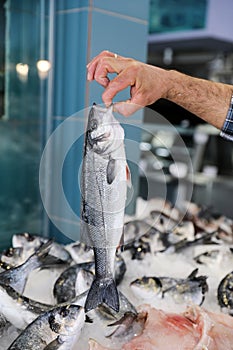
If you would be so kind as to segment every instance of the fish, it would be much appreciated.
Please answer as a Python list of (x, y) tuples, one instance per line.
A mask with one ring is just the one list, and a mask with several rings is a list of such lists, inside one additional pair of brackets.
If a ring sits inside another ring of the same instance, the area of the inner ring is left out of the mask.
[(85, 316), (83, 307), (75, 305), (69, 305), (67, 306), (58, 306), (44, 313), (36, 318), (16, 339), (10, 346), (8, 350), (47, 350), (49, 349), (70, 350), (77, 339), (85, 322)]
[(165, 298), (168, 296), (172, 298), (176, 303), (192, 302), (200, 306), (203, 302), (205, 297), (205, 293), (208, 291), (207, 276), (197, 276), (198, 270), (199, 269), (195, 269), (186, 279), (179, 278), (165, 277), (154, 277), (156, 276), (148, 277), (144, 276), (131, 282), (130, 286), (135, 294), (136, 295), (145, 299), (156, 297)]
[(185, 304), (193, 303), (197, 305), (202, 305), (205, 299), (205, 295), (208, 290), (208, 286), (206, 282), (207, 277), (203, 276), (199, 276), (199, 277), (191, 279), (187, 279), (189, 280), (185, 282), (178, 283), (174, 286), (168, 289), (163, 292), (163, 296), (165, 299), (168, 294), (173, 299), (175, 303), (180, 304), (186, 303)]
[(119, 311), (119, 297), (114, 277), (114, 266), (116, 251), (120, 244), (123, 232), (125, 206), (127, 194), (127, 182), (130, 182), (130, 172), (126, 160), (124, 144), (124, 131), (120, 124), (113, 115), (113, 106), (106, 108), (94, 104), (89, 113), (87, 126), (85, 135), (82, 170), (81, 185), (81, 241), (87, 245), (93, 248), (95, 263), (95, 278), (90, 288), (85, 305), (85, 311), (87, 312), (104, 303), (111, 307), (114, 311)]
[(134, 337), (140, 335), (143, 331), (147, 316), (147, 313), (138, 313), (136, 314), (132, 312), (126, 312), (121, 319), (113, 323), (108, 325), (110, 327), (116, 327), (113, 332), (110, 333), (107, 337), (107, 338), (116, 339), (120, 339), (124, 338), (125, 341), (128, 341)]
[(92, 248), (81, 242), (77, 241), (66, 246), (66, 249), (70, 254), (74, 262), (78, 264), (79, 263), (87, 262), (90, 261), (94, 261), (94, 256)]
[(221, 308), (229, 313), (229, 315), (233, 316), (233, 271), (224, 276), (220, 282), (217, 289), (217, 296), (218, 302)]
[(195, 263), (201, 264), (208, 265), (216, 263), (216, 261), (218, 261), (220, 257), (220, 250), (218, 249), (213, 249), (213, 250), (202, 252), (204, 253), (198, 254), (198, 255), (194, 257), (194, 260), (197, 262)]
[(156, 210), (152, 210), (150, 213), (150, 218), (156, 228), (163, 232), (166, 231), (170, 231), (174, 229), (179, 223), (179, 219), (175, 219), (166, 213), (162, 211)]
[(139, 239), (144, 236), (149, 237), (147, 238), (152, 237), (156, 234), (157, 234), (157, 229), (151, 225), (152, 224), (146, 222), (146, 220), (142, 220), (134, 219), (135, 220), (128, 221), (124, 223), (124, 250), (128, 245), (130, 246), (134, 241)]
[[(71, 301), (78, 294), (80, 294), (90, 287), (89, 283), (93, 281), (95, 270), (95, 265), (94, 261), (90, 261), (73, 265), (69, 267), (64, 271), (61, 274), (56, 281), (54, 285), (53, 292), (54, 297), (57, 303), (61, 303)], [(116, 285), (118, 285), (122, 280), (126, 271), (126, 266), (125, 262), (123, 258), (120, 254), (116, 254), (115, 261), (115, 277)]]
[(124, 249), (124, 250), (128, 250), (130, 251), (132, 260), (143, 260), (144, 256), (145, 258), (146, 253), (151, 253), (151, 247), (150, 242), (147, 237), (143, 236), (138, 239), (127, 245)]
[(30, 272), (36, 269), (41, 267), (43, 263), (43, 260), (46, 259), (51, 248), (51, 241), (46, 242), (48, 243), (42, 244), (42, 245), (35, 253), (26, 260), (23, 264), (0, 273), (0, 285), (7, 286), (9, 285), (17, 291), (18, 293), (23, 294)]
[[(147, 306), (142, 306), (140, 311), (147, 312), (147, 318), (142, 334), (135, 337), (121, 346), (121, 350), (134, 350), (138, 349), (149, 350), (165, 350), (169, 349), (190, 350), (221, 350), (232, 349), (233, 335), (233, 319), (227, 315), (209, 312), (197, 306), (189, 307), (182, 313), (174, 313), (166, 312)], [(99, 344), (96, 340), (90, 339), (89, 342), (89, 350), (109, 350), (114, 348), (112, 347), (105, 347)]]
[(168, 313), (148, 306), (144, 306), (142, 311), (147, 312), (147, 317), (144, 329), (142, 333), (123, 345), (121, 349), (126, 350), (144, 349), (147, 350), (158, 350), (177, 349), (184, 350), (188, 349), (191, 350), (217, 349), (210, 347), (211, 348), (204, 347), (210, 343), (208, 343), (209, 337), (208, 333), (211, 331), (211, 324), (210, 320), (206, 315), (204, 322), (200, 316), (201, 312), (197, 309), (196, 314), (200, 317), (195, 319), (188, 315), (172, 313)]
[[(95, 310), (90, 311), (92, 317), (93, 313), (101, 320), (102, 324), (109, 325), (110, 322), (116, 322), (123, 318), (125, 314), (130, 313), (136, 315), (134, 316), (138, 315), (137, 309), (135, 307), (124, 294), (120, 291), (119, 292), (120, 308), (118, 312), (114, 310), (108, 306), (104, 304), (99, 305)], [(80, 296), (79, 298), (79, 304), (80, 302)]]
[[(37, 235), (33, 235), (29, 233), (25, 232), (26, 233), (15, 234), (13, 235), (12, 240), (12, 244), (13, 248), (23, 247), (24, 251), (25, 259), (27, 259), (30, 255), (34, 254), (37, 249), (44, 243), (48, 242), (49, 240), (50, 239)], [(66, 262), (72, 262), (72, 258), (70, 254), (65, 248), (63, 245), (53, 241), (51, 246), (50, 255), (51, 255), (60, 259)]]
[(53, 306), (51, 305), (41, 303), (21, 295), (17, 292), (10, 286), (0, 286), (0, 308), (1, 312), (5, 319), (13, 325), (18, 329), (23, 329), (27, 326), (33, 321), (40, 315), (45, 312), (53, 308)]
[(83, 269), (94, 271), (94, 262), (85, 262), (87, 263), (82, 263), (73, 265), (68, 268), (64, 271), (62, 273), (56, 281), (54, 285), (53, 292), (53, 294), (57, 303), (61, 303), (68, 302), (74, 299), (77, 294), (76, 286), (77, 284), (77, 280), (79, 272)]
[(0, 338), (3, 335), (6, 330), (8, 330), (8, 329), (11, 325), (11, 323), (7, 321), (7, 320), (1, 312), (0, 315)]
[(95, 274), (91, 271), (83, 269), (79, 271), (77, 280), (76, 285), (76, 290), (78, 295), (79, 295), (88, 290), (93, 282), (95, 277)]
[(18, 266), (24, 263), (25, 261), (25, 259), (23, 255), (23, 247), (19, 247), (15, 248), (11, 247), (7, 249), (2, 251), (0, 255), (0, 266), (4, 268), (5, 269), (10, 269), (10, 268)]

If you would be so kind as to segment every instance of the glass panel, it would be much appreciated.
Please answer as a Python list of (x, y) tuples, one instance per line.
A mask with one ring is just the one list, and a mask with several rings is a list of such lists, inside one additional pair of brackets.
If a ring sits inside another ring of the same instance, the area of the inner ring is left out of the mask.
[(4, 80), (5, 62), (5, 15), (4, 4), (5, 0), (0, 0), (0, 118), (3, 116), (4, 112)]
[(41, 133), (43, 125), (43, 93), (46, 83), (38, 74), (37, 63), (41, 58), (41, 53), (46, 51), (44, 47), (46, 32), (46, 19), (43, 0), (9, 0), (0, 2), (0, 16), (5, 19), (5, 26), (3, 26), (4, 21), (0, 20), (0, 40), (3, 45), (5, 35), (5, 45), (1, 47), (0, 66), (0, 89), (1, 113), (5, 112), (0, 121), (0, 172), (1, 176), (0, 187), (0, 230), (1, 234), (0, 245), (1, 249), (9, 246), (12, 234), (22, 232), (41, 233), (41, 217), (42, 207), (40, 198), (38, 178), (41, 148)]
[(193, 30), (205, 28), (206, 20), (207, 4), (207, 0), (151, 0), (150, 10), (150, 14), (149, 33), (162, 33), (180, 31)]

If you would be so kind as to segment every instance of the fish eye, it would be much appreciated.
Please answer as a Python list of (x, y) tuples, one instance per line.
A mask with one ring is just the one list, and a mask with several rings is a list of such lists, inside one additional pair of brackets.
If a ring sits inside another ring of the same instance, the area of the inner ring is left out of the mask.
[(98, 125), (97, 120), (96, 119), (92, 119), (90, 122), (90, 130), (96, 130)]
[(28, 234), (27, 238), (28, 242), (30, 242), (34, 241), (35, 238), (31, 235)]
[(147, 283), (148, 281), (148, 277), (144, 276), (141, 278), (141, 280), (143, 283)]
[(8, 248), (10, 249), (6, 250), (5, 255), (7, 257), (13, 257), (13, 254), (14, 252), (12, 248)]
[(69, 311), (67, 307), (63, 307), (60, 312), (60, 315), (65, 318), (66, 317), (69, 315)]
[(59, 331), (61, 327), (59, 323), (57, 321), (56, 323), (55, 317), (54, 315), (50, 315), (48, 320), (51, 330), (56, 333), (59, 333)]
[(135, 285), (139, 286), (143, 285), (143, 283), (142, 279), (136, 279), (134, 282)]

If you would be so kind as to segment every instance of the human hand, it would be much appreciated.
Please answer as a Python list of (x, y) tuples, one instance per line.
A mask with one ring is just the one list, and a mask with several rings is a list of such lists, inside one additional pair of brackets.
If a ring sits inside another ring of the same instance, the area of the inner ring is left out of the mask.
[[(108, 51), (103, 51), (93, 59), (87, 66), (88, 73), (86, 78), (90, 81), (95, 80), (106, 89), (102, 95), (103, 102), (108, 106), (112, 103), (112, 100), (117, 93), (130, 86), (130, 94), (131, 98), (125, 101), (119, 102), (114, 104), (114, 110), (125, 116), (128, 116), (132, 114), (142, 107), (152, 104), (161, 97), (165, 97), (167, 87), (166, 83), (167, 75), (165, 70), (137, 61), (131, 58), (127, 58), (120, 56)], [(117, 76), (111, 80), (107, 77), (109, 73), (117, 73)]]

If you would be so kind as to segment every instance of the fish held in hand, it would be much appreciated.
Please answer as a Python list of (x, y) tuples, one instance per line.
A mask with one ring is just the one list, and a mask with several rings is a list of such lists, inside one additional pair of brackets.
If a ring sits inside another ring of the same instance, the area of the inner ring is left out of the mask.
[(100, 304), (104, 303), (116, 311), (119, 311), (119, 298), (114, 278), (114, 265), (116, 249), (119, 246), (122, 235), (124, 222), (124, 214), (127, 192), (127, 183), (130, 179), (128, 165), (127, 167), (124, 145), (124, 131), (120, 124), (114, 117), (112, 111), (112, 105), (108, 108), (93, 105), (89, 114), (85, 138), (84, 149), (81, 186), (82, 188), (82, 206), (81, 210), (82, 222), (81, 238), (83, 243), (93, 248), (95, 260), (95, 279), (89, 291), (85, 306), (86, 311), (96, 308)]

